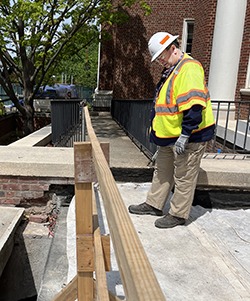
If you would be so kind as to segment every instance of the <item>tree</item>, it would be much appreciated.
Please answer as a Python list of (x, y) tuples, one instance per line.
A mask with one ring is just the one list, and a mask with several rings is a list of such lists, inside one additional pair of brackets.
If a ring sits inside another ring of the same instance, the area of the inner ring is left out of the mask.
[[(30, 0), (1, 0), (0, 7), (0, 60), (2, 64), (0, 80), (0, 84), (22, 115), (24, 120), (24, 126), (26, 135), (34, 131), (34, 125), (33, 121), (34, 113), (33, 101), (40, 86), (45, 85), (50, 83), (52, 76), (62, 60), (67, 60), (82, 49), (87, 47), (94, 39), (98, 39), (100, 23), (104, 31), (106, 26), (122, 22), (126, 19), (126, 15), (121, 12), (121, 7), (131, 9), (132, 5), (140, 0)], [(23, 91), (23, 106), (19, 103), (12, 86), (12, 81), (17, 81), (20, 85)], [(144, 1), (140, 1), (141, 8), (145, 10), (145, 14), (150, 14), (150, 8)]]
[(55, 74), (56, 82), (61, 82), (62, 74), (67, 74), (67, 82), (70, 83), (70, 76), (72, 75), (74, 80), (74, 84), (82, 85), (85, 87), (94, 88), (96, 87), (97, 79), (98, 57), (98, 41), (93, 41), (90, 45), (83, 49), (78, 53), (74, 55), (66, 61), (64, 60), (60, 63), (57, 69), (57, 73)]

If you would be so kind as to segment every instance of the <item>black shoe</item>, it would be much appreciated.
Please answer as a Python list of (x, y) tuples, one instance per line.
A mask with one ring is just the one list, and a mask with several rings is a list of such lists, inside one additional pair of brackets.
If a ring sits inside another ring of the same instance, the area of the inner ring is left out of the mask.
[(173, 216), (168, 213), (168, 214), (163, 217), (156, 220), (155, 222), (155, 226), (159, 228), (172, 228), (178, 225), (183, 225), (185, 224), (185, 220), (186, 219), (174, 216)]
[(151, 206), (145, 202), (138, 205), (130, 205), (128, 208), (129, 212), (135, 214), (143, 215), (147, 214), (161, 216), (163, 215), (162, 211), (155, 208)]

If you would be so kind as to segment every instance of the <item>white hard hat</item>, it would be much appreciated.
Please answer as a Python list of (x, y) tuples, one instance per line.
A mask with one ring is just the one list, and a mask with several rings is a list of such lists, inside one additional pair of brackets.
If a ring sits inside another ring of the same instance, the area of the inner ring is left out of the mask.
[(148, 48), (150, 53), (152, 57), (151, 62), (155, 60), (173, 41), (179, 37), (179, 35), (175, 36), (171, 35), (170, 33), (164, 32), (157, 32), (151, 37), (148, 43)]

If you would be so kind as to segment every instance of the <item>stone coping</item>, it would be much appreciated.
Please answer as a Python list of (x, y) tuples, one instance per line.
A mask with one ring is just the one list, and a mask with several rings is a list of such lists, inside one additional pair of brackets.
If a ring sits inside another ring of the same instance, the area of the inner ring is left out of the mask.
[[(74, 155), (73, 148), (45, 147), (35, 145), (43, 145), (50, 138), (51, 132), (51, 126), (49, 125), (18, 141), (7, 146), (0, 146), (0, 175), (25, 176), (68, 178), (74, 178)], [(200, 173), (198, 179), (197, 186), (206, 187), (216, 187), (233, 189), (250, 190), (250, 156), (245, 155), (221, 154), (216, 154), (206, 153), (202, 160)], [(123, 171), (141, 169), (146, 171), (150, 169), (146, 164), (145, 156), (137, 147), (131, 148), (132, 143), (130, 139), (124, 139), (122, 136), (123, 144), (119, 144), (117, 136), (115, 142), (110, 138), (111, 151), (110, 152), (111, 156), (121, 155), (126, 148), (127, 143), (129, 151), (126, 155), (127, 160), (110, 160), (110, 168), (119, 168)], [(133, 160), (138, 157), (142, 159), (141, 164), (135, 165)]]
[(40, 146), (44, 146), (48, 144), (51, 140), (52, 132), (51, 128), (51, 124), (48, 125), (34, 132), (27, 136), (8, 145), (8, 147), (27, 147)]
[(15, 231), (21, 220), (24, 210), (23, 208), (7, 208), (3, 206), (0, 206), (0, 222), (1, 220), (0, 229), (0, 277), (8, 260), (11, 254), (14, 244), (14, 235)]

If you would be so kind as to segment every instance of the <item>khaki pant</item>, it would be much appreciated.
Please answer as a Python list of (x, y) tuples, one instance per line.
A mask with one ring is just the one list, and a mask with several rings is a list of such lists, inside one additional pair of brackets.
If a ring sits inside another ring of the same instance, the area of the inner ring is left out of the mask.
[(166, 147), (160, 147), (158, 156), (156, 160), (156, 164), (152, 184), (148, 193), (146, 202), (150, 205), (162, 211), (173, 187), (175, 183), (174, 193), (170, 201), (170, 210), (169, 212), (171, 215), (187, 219), (189, 215), (193, 199), (200, 167), (200, 163), (206, 147), (206, 142), (200, 143), (188, 143), (185, 154), (178, 156), (174, 150), (174, 145)]

